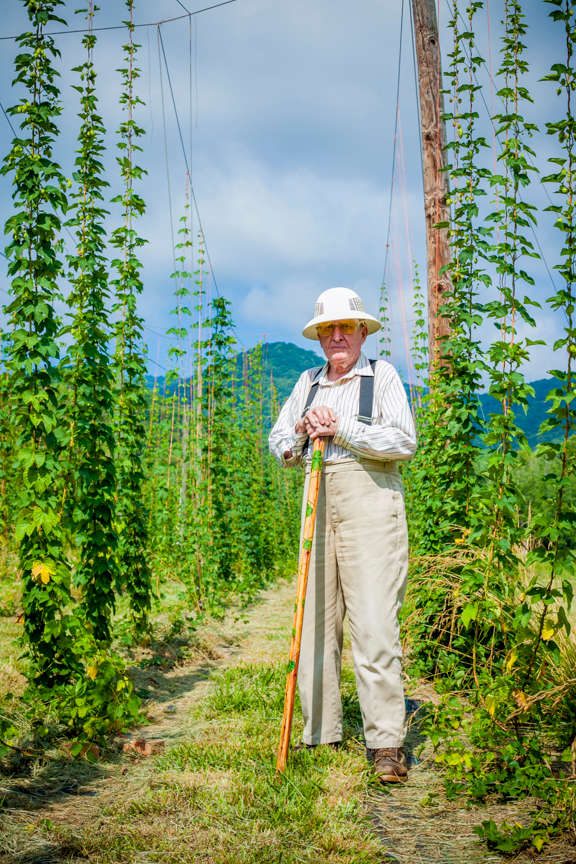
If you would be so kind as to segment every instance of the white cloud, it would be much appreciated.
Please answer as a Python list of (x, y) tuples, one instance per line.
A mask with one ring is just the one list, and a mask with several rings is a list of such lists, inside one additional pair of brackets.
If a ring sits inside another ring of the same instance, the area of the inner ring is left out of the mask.
[(382, 227), (385, 217), (385, 190), (367, 182), (341, 177), (330, 178), (319, 176), (310, 170), (274, 172), (266, 165), (244, 160), (228, 164), (224, 173), (220, 173), (206, 183), (206, 192), (202, 195), (204, 216), (213, 244), (218, 247), (219, 268), (227, 273), (242, 266), (242, 272), (257, 276), (264, 264), (282, 268), (331, 267), (337, 272), (344, 264), (348, 269), (369, 257), (382, 256)]
[[(247, 344), (265, 333), (269, 339), (290, 339), (306, 345), (298, 336), (318, 293), (333, 284), (346, 284), (361, 292), (369, 309), (376, 309), (385, 256), (394, 115), (400, 4), (395, 0), (365, 0), (352, 6), (348, 0), (242, 0), (195, 18), (191, 32), (186, 20), (161, 26), (184, 141), (187, 149), (192, 118), (193, 176), (211, 257), (221, 291), (232, 299), (240, 339)], [(145, 290), (141, 306), (148, 327), (160, 332), (170, 324), (172, 251), (165, 162), (157, 31), (139, 29), (139, 93), (147, 104), (136, 117), (147, 128), (141, 160), (150, 172), (138, 187), (149, 206), (137, 228), (150, 241), (141, 254), (145, 263)], [(406, 167), (403, 179), (397, 174), (388, 276), (395, 352), (400, 364), (405, 356), (407, 323), (411, 318), (409, 282), (412, 256), (419, 261), (423, 278), (424, 244), (419, 144), (408, 16), (405, 20), (401, 96), (404, 148), (401, 154)], [(529, 15), (530, 81), (538, 94), (529, 119), (548, 120), (556, 109), (551, 86), (536, 82), (562, 48), (558, 29), (551, 25), (545, 7), (525, 3)], [(99, 33), (96, 53), (100, 101), (111, 144), (122, 114), (118, 99), (123, 32)], [(81, 59), (80, 36), (60, 37), (65, 108), (56, 156), (69, 168), (75, 144), (77, 96), (70, 91), (70, 67)], [(164, 101), (174, 220), (181, 214), (184, 201), (184, 162), (167, 80), (164, 72)], [(183, 13), (176, 0), (137, 0), (137, 21), (151, 21)], [(0, 94), (5, 107), (15, 101), (10, 89), (14, 43), (4, 43), (0, 66)], [(548, 218), (540, 214), (536, 232), (552, 268), (559, 247)], [(26, 17), (20, 4), (6, 4), (2, 33), (23, 31)], [(538, 313), (539, 331), (551, 343), (559, 332), (559, 319), (546, 309)], [(97, 25), (117, 24), (124, 16), (122, 3), (107, 3), (97, 15)], [(492, 4), (492, 75), (500, 60), (497, 32), (500, 6)], [(549, 351), (534, 349), (530, 367), (537, 378), (549, 367)], [(113, 195), (119, 190), (114, 148), (105, 155)], [(1, 219), (9, 210), (9, 180), (0, 177)], [(500, 78), (486, 84), (485, 96), (492, 110)], [(480, 102), (480, 125), (491, 142), (493, 129)], [(536, 140), (539, 159), (554, 144), (543, 134)], [(543, 268), (538, 269), (539, 296), (551, 294)], [(68, 1), (65, 14), (74, 28), (82, 21)], [(536, 183), (524, 197), (548, 203)], [(190, 34), (192, 38), (192, 91), (189, 86)], [(440, 6), (441, 25), (446, 28), (446, 7)], [(117, 225), (118, 213), (112, 208), (111, 226)], [(487, 57), (486, 44), (479, 49)]]

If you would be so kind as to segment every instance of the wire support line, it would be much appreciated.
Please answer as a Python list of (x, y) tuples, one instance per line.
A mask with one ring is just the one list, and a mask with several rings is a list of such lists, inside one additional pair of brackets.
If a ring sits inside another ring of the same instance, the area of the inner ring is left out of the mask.
[(175, 116), (182, 153), (190, 185), (190, 191), (200, 230), (204, 243), (204, 249), (208, 263), (212, 279), (217, 295), (221, 297), (208, 247), (206, 235), (203, 227), (198, 204), (192, 181), (191, 172), (178, 111), (177, 107), (169, 68), (166, 55), (165, 48), (160, 26), (158, 26), (159, 41), (161, 48), (174, 112)]
[(395, 122), (393, 140), (393, 147), (390, 190), (388, 213), (388, 220), (383, 273), (381, 284), (385, 284), (387, 274), (391, 231), (392, 211), (394, 192), (396, 165), (400, 103), (400, 87), (402, 52), (404, 11), (404, 0), (402, 0), (400, 29), (398, 58), (397, 69), (396, 94)]
[(188, 18), (188, 59), (189, 117), (189, 147), (191, 175), (194, 167), (194, 127), (197, 126), (199, 97), (198, 92), (198, 31), (196, 19)]
[[(165, 169), (167, 189), (169, 215), (170, 235), (174, 270), (176, 270), (176, 245), (174, 225), (172, 193), (168, 153), (168, 141), (164, 87), (164, 78), (162, 68), (161, 46), (159, 37), (158, 41), (158, 57), (160, 84), (161, 106)], [(160, 36), (160, 29), (157, 30), (159, 36)]]
[(0, 104), (0, 108), (11, 130), (14, 137), (17, 137), (17, 133), (12, 123), (9, 115), (4, 107), (3, 103), (1, 101)]
[[(238, 0), (222, 0), (222, 2), (217, 3), (192, 11), (187, 11), (185, 15), (181, 15), (150, 22), (137, 23), (133, 25), (134, 29), (140, 28), (155, 27), (183, 20), (187, 18), (196, 16), (233, 3), (238, 2)], [(46, 32), (44, 36), (49, 37), (73, 34), (84, 34), (88, 32), (98, 32), (124, 30), (126, 29), (126, 24), (95, 27), (90, 31), (86, 28), (71, 28), (64, 30)], [(13, 41), (19, 38), (21, 34), (16, 35), (0, 36), (0, 41)]]
[(144, 324), (142, 328), (151, 333), (157, 337), (168, 341), (175, 342), (178, 337), (175, 334), (163, 332), (158, 331), (153, 328), (149, 326)]
[[(163, 371), (168, 372), (173, 371), (158, 361), (151, 357), (147, 357), (147, 362), (149, 362), (153, 364), (159, 368)], [(149, 374), (151, 373), (146, 373)]]
[(418, 133), (420, 160), (422, 188), (424, 183), (424, 164), (422, 140), (422, 132), (420, 118), (420, 97), (417, 71), (418, 67), (417, 62), (415, 38), (415, 24), (413, 14), (412, 4), (411, 3), (409, 8), (410, 14), (410, 26), (412, 54), (414, 90), (416, 95), (416, 104), (417, 120), (416, 125)]

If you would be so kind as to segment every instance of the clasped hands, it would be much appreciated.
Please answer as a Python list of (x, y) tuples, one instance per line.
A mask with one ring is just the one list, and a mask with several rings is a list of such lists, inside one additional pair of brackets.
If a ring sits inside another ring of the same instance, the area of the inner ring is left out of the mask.
[(295, 430), (297, 434), (307, 434), (312, 441), (320, 437), (330, 437), (335, 435), (337, 431), (337, 418), (332, 409), (326, 406), (314, 406), (308, 410), (304, 416), (295, 424)]

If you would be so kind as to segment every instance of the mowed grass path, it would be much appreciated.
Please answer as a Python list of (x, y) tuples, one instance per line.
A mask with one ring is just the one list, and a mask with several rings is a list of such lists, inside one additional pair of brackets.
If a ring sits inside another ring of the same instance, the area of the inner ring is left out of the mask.
[[(149, 706), (155, 722), (141, 733), (148, 737), (162, 737), (167, 746), (162, 754), (148, 758), (121, 756), (90, 766), (64, 760), (57, 754), (38, 767), (34, 783), (3, 784), (7, 807), (0, 823), (0, 864), (87, 862), (95, 864), (129, 864), (140, 862), (204, 862), (210, 864), (291, 864), (297, 862), (340, 862), (344, 864), (378, 864), (387, 859), (366, 805), (367, 791), (374, 783), (365, 761), (351, 671), (347, 668), (343, 685), (347, 717), (347, 746), (340, 751), (324, 748), (291, 752), (285, 776), (276, 776), (275, 761), (283, 705), (285, 674), (295, 587), (282, 583), (268, 593), (245, 617), (232, 620), (211, 635), (213, 648), (219, 643), (225, 655), (209, 673), (194, 675), (200, 664), (179, 665), (171, 675), (190, 684), (167, 705), (161, 700)], [(298, 741), (301, 725), (297, 708), (292, 739)]]
[[(149, 722), (132, 737), (163, 741), (163, 753), (145, 758), (117, 750), (93, 763), (68, 758), (63, 750), (52, 750), (31, 763), (29, 772), (0, 777), (0, 864), (221, 864), (472, 864), (501, 864), (507, 857), (485, 848), (473, 830), (484, 819), (521, 821), (530, 803), (469, 808), (464, 801), (447, 801), (428, 744), (418, 763), (413, 764), (407, 785), (385, 789), (374, 779), (366, 761), (350, 656), (346, 651), (342, 686), (345, 721), (345, 743), (342, 749), (291, 750), (287, 770), (280, 779), (275, 771), (295, 589), (292, 584), (278, 583), (248, 611), (205, 626), (189, 646), (161, 641), (162, 652), (182, 659), (160, 668), (145, 662), (135, 671), (138, 684), (152, 694), (147, 707)], [(561, 841), (537, 855), (528, 851), (514, 857), (515, 864), (576, 864), (573, 847)], [(407, 744), (412, 757), (420, 751), (418, 725), (412, 722)], [(422, 704), (430, 692), (410, 683), (412, 708)], [(19, 683), (14, 658), (4, 664), (13, 683)], [(292, 740), (298, 742), (302, 725), (297, 705)]]

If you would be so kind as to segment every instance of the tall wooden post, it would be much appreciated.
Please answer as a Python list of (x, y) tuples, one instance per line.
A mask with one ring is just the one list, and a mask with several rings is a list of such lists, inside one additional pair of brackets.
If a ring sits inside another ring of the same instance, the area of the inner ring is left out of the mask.
[(450, 262), (450, 254), (447, 229), (435, 228), (435, 224), (449, 221), (448, 190), (447, 174), (442, 170), (445, 166), (444, 149), (446, 139), (445, 126), (442, 116), (444, 111), (442, 92), (440, 48), (435, 0), (412, 0), (412, 8), (418, 71), (419, 101), (422, 147), (425, 219), (426, 228), (429, 341), (430, 371), (438, 364), (440, 353), (440, 340), (451, 332), (449, 320), (438, 313), (445, 293), (450, 284), (446, 275), (440, 275), (440, 270)]

